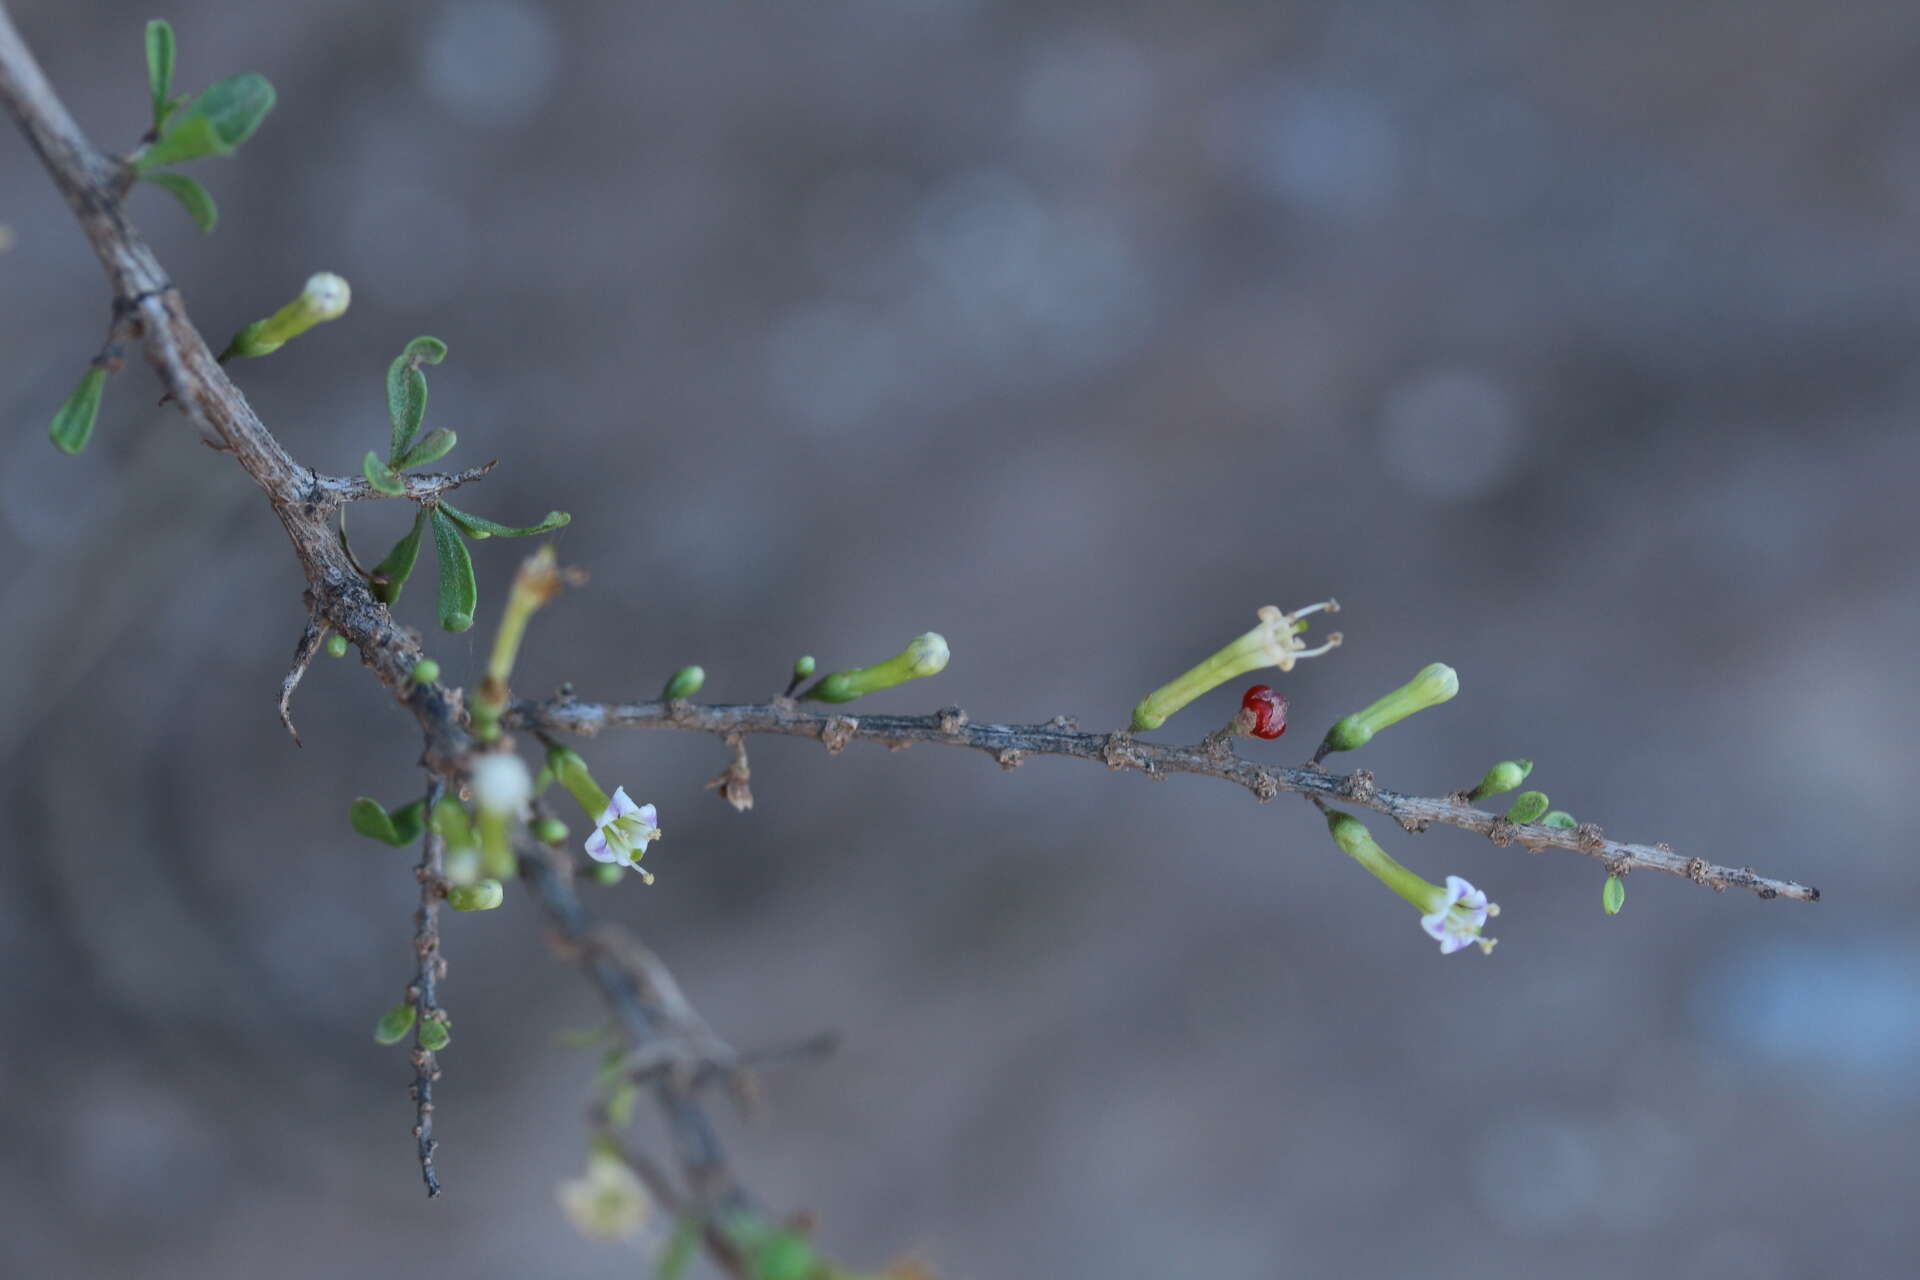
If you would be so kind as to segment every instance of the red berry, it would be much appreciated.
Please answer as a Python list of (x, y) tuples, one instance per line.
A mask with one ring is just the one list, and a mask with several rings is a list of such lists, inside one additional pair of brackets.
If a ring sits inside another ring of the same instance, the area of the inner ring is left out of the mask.
[(1267, 685), (1254, 685), (1243, 694), (1242, 707), (1253, 715), (1254, 723), (1250, 733), (1263, 739), (1275, 739), (1285, 733), (1287, 726), (1288, 699)]

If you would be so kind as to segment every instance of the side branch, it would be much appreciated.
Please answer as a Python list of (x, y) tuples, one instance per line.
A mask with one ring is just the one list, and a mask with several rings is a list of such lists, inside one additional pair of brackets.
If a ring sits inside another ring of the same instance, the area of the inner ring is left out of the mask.
[(896, 748), (920, 741), (984, 751), (1009, 770), (1030, 756), (1058, 756), (1097, 761), (1112, 769), (1137, 771), (1155, 779), (1178, 773), (1211, 776), (1243, 786), (1263, 802), (1285, 792), (1336, 800), (1384, 813), (1409, 831), (1419, 832), (1436, 823), (1479, 833), (1502, 845), (1517, 843), (1533, 851), (1557, 847), (1596, 858), (1617, 875), (1638, 867), (1674, 875), (1720, 890), (1742, 887), (1764, 897), (1816, 902), (1820, 892), (1813, 887), (1681, 855), (1664, 845), (1631, 844), (1608, 839), (1594, 823), (1571, 829), (1515, 823), (1474, 807), (1461, 796), (1420, 797), (1378, 788), (1368, 770), (1341, 776), (1315, 766), (1267, 766), (1237, 755), (1228, 739), (1218, 736), (1190, 746), (1144, 742), (1126, 732), (1086, 733), (1065, 716), (1038, 725), (975, 724), (957, 707), (925, 716), (853, 715), (805, 711), (784, 698), (765, 705), (697, 705), (686, 702), (592, 703), (563, 699), (515, 704), (510, 722), (538, 731), (592, 735), (611, 727), (677, 728), (720, 736), (775, 734), (819, 739), (835, 754), (852, 741), (872, 741)]

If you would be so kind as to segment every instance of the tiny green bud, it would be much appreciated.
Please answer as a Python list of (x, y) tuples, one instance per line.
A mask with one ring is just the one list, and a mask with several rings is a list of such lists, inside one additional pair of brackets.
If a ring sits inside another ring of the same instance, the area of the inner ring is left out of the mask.
[(237, 334), (220, 357), (221, 361), (237, 358), (266, 356), (318, 324), (335, 319), (347, 311), (351, 298), (350, 288), (343, 277), (323, 271), (310, 277), (299, 296), (271, 316), (248, 325)]
[(626, 868), (620, 865), (608, 864), (595, 864), (592, 873), (597, 883), (608, 886), (618, 884), (626, 875)]
[(1480, 782), (1468, 794), (1468, 801), (1477, 801), (1486, 797), (1514, 790), (1522, 784), (1530, 773), (1533, 766), (1531, 760), (1520, 759), (1500, 762), (1489, 769)]
[(1623, 907), (1626, 894), (1624, 881), (1619, 875), (1608, 875), (1603, 887), (1603, 912), (1609, 916), (1617, 915)]
[(1174, 713), (1203, 694), (1250, 671), (1270, 667), (1289, 672), (1297, 660), (1325, 653), (1341, 644), (1341, 633), (1332, 633), (1320, 647), (1308, 650), (1298, 638), (1306, 628), (1305, 617), (1318, 611), (1338, 612), (1338, 601), (1328, 600), (1285, 613), (1271, 604), (1257, 610), (1258, 625), (1233, 642), (1141, 700), (1132, 711), (1131, 728), (1136, 731), (1157, 729)]
[(1531, 790), (1522, 793), (1514, 800), (1507, 811), (1506, 818), (1513, 823), (1524, 825), (1539, 822), (1548, 812), (1550, 801), (1545, 793), (1535, 790)]
[(597, 822), (612, 801), (593, 777), (584, 759), (569, 747), (556, 746), (549, 749), (546, 763), (554, 778), (573, 795), (591, 822)]
[(834, 703), (848, 702), (869, 693), (876, 692), (912, 679), (935, 675), (946, 667), (950, 658), (950, 650), (944, 638), (937, 633), (928, 632), (915, 637), (901, 653), (885, 661), (868, 667), (832, 673), (820, 681), (803, 696), (810, 699)]
[(421, 1025), (418, 1039), (420, 1047), (431, 1052), (437, 1052), (446, 1048), (450, 1042), (450, 1022), (430, 1019)]
[(440, 665), (436, 660), (429, 658), (423, 658), (412, 668), (411, 677), (415, 683), (426, 684), (437, 682), (441, 675)]
[(561, 820), (549, 816), (537, 820), (530, 828), (538, 840), (550, 844), (558, 844), (566, 840), (569, 834), (569, 827)]
[(1456, 695), (1459, 689), (1458, 676), (1452, 668), (1442, 663), (1434, 663), (1423, 669), (1409, 683), (1377, 700), (1366, 708), (1337, 722), (1329, 731), (1320, 749), (1320, 754), (1355, 749), (1369, 741), (1375, 733), (1417, 712), (1443, 703)]
[(383, 1014), (376, 1026), (374, 1037), (377, 1043), (384, 1045), (392, 1045), (400, 1042), (413, 1028), (416, 1018), (416, 1008), (411, 1001), (403, 1001)]
[(703, 668), (697, 665), (687, 665), (676, 671), (663, 688), (662, 701), (669, 701), (691, 697), (698, 692), (704, 683), (705, 675)]
[(1571, 814), (1563, 810), (1551, 810), (1541, 820), (1541, 824), (1551, 828), (1572, 829), (1577, 827), (1577, 822)]
[(493, 879), (481, 879), (474, 883), (452, 887), (448, 892), (448, 903), (454, 910), (463, 912), (492, 910), (502, 905), (504, 898), (504, 889), (500, 881)]
[(343, 658), (348, 653), (350, 646), (345, 636), (338, 633), (332, 633), (326, 638), (325, 649), (328, 655), (335, 658)]
[(798, 679), (805, 679), (813, 675), (816, 668), (816, 661), (813, 655), (803, 655), (795, 660), (793, 667), (793, 675)]

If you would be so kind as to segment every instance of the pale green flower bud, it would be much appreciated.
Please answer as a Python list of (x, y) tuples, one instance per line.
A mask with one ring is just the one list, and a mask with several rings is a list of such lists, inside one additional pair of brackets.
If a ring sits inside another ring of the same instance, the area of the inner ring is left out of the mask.
[(1511, 791), (1519, 787), (1530, 773), (1533, 765), (1530, 760), (1521, 759), (1501, 762), (1491, 767), (1480, 782), (1467, 795), (1468, 801), (1477, 801), (1489, 796)]
[(1328, 732), (1319, 752), (1323, 756), (1329, 752), (1353, 750), (1369, 741), (1375, 733), (1417, 712), (1445, 702), (1457, 694), (1459, 687), (1457, 673), (1447, 664), (1435, 663), (1423, 669), (1409, 683), (1377, 700), (1366, 708), (1337, 722)]
[(504, 900), (504, 888), (499, 880), (488, 878), (471, 884), (454, 886), (448, 890), (448, 903), (455, 910), (464, 912), (492, 910), (501, 906)]
[(269, 317), (249, 324), (237, 334), (219, 358), (223, 361), (235, 358), (265, 356), (317, 324), (336, 319), (347, 311), (352, 294), (346, 280), (336, 274), (323, 272), (310, 277), (300, 295)]
[(909, 680), (937, 674), (949, 664), (950, 652), (947, 642), (939, 633), (929, 632), (914, 638), (899, 655), (872, 666), (832, 673), (817, 683), (803, 697), (833, 703), (848, 702), (866, 694), (886, 689)]

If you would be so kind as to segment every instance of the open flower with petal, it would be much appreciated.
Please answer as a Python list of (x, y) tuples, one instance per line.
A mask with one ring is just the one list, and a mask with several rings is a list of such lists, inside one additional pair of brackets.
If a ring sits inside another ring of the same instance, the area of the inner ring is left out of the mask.
[(1421, 911), (1421, 927), (1440, 944), (1441, 954), (1450, 954), (1474, 943), (1490, 954), (1496, 940), (1480, 935), (1486, 921), (1500, 910), (1464, 878), (1448, 875), (1445, 886), (1434, 885), (1393, 859), (1374, 840), (1364, 824), (1350, 814), (1322, 806), (1336, 844), (1398, 895)]
[(589, 1158), (587, 1169), (581, 1177), (565, 1180), (556, 1187), (556, 1198), (572, 1225), (583, 1234), (594, 1239), (617, 1241), (630, 1238), (646, 1226), (652, 1215), (652, 1200), (643, 1183), (625, 1162), (610, 1154), (595, 1152)]
[(637, 805), (620, 786), (614, 793), (596, 819), (596, 830), (586, 839), (584, 847), (588, 856), (599, 862), (632, 867), (650, 884), (654, 877), (638, 865), (651, 841), (662, 836), (657, 821), (657, 810), (653, 804)]
[(1444, 889), (1439, 891), (1431, 911), (1421, 917), (1421, 927), (1439, 942), (1442, 954), (1450, 954), (1476, 942), (1489, 951), (1494, 940), (1481, 938), (1480, 931), (1495, 909), (1484, 894), (1460, 876), (1448, 875)]

